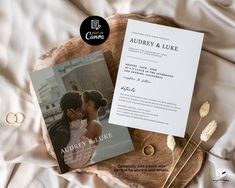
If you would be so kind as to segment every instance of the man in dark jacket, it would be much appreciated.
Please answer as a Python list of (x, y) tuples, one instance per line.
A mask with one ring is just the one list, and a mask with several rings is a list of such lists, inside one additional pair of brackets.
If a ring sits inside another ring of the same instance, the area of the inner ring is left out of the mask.
[(61, 152), (67, 145), (70, 139), (70, 122), (76, 118), (76, 117), (73, 119), (70, 114), (71, 114), (70, 111), (77, 112), (79, 112), (76, 114), (80, 114), (84, 112), (82, 108), (83, 104), (82, 96), (80, 92), (76, 92), (72, 91), (63, 95), (60, 102), (60, 106), (63, 113), (62, 118), (60, 119), (48, 126), (48, 130), (53, 147), (62, 173), (69, 171), (69, 167), (65, 164), (63, 152)]

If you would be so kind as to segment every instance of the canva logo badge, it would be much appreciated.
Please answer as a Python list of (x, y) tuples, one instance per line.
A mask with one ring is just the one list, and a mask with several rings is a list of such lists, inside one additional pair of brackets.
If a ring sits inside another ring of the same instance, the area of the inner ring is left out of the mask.
[(87, 43), (91, 45), (99, 45), (105, 42), (107, 39), (110, 33), (109, 26), (106, 20), (101, 17), (97, 16), (90, 16), (83, 21), (80, 28), (80, 34), (83, 40)]

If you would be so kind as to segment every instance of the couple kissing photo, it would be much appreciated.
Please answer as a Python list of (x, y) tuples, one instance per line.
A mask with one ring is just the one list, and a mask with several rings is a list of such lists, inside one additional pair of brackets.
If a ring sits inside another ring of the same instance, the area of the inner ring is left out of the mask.
[(45, 123), (42, 127), (44, 138), (48, 139), (49, 154), (57, 160), (62, 174), (76, 169), (82, 169), (87, 166), (133, 150), (133, 145), (127, 128), (109, 123), (109, 118), (114, 89), (113, 83), (109, 73), (103, 53), (98, 51), (82, 57), (75, 57), (67, 60), (62, 63), (34, 72), (31, 76), (32, 81), (42, 114)]
[(85, 91), (82, 93), (75, 91), (68, 92), (61, 98), (60, 105), (63, 114), (62, 118), (58, 120), (54, 123), (48, 127), (48, 129), (52, 144), (54, 147), (58, 161), (65, 170), (75, 169), (83, 167), (89, 165), (89, 163), (92, 163), (92, 156), (94, 155), (96, 147), (99, 143), (92, 140), (94, 140), (102, 135), (102, 127), (100, 122), (98, 118), (98, 112), (101, 107), (105, 107), (107, 105), (107, 101), (99, 91), (95, 90), (91, 90), (89, 91)]

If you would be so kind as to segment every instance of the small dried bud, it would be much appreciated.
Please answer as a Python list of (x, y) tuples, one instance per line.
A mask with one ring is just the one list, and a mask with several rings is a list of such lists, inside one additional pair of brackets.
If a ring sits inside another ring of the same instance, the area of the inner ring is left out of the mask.
[(208, 141), (215, 131), (217, 127), (217, 122), (214, 120), (212, 121), (205, 127), (200, 136), (201, 141), (205, 141), (204, 142)]
[(168, 135), (167, 138), (167, 145), (169, 149), (173, 151), (175, 149), (176, 143), (174, 137), (172, 135)]
[(208, 115), (210, 109), (210, 105), (208, 101), (204, 102), (200, 108), (199, 113), (201, 118), (203, 118)]

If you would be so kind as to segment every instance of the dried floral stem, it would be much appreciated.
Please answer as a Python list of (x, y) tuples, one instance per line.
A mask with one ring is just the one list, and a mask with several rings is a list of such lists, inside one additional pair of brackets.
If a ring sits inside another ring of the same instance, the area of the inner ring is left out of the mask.
[(179, 174), (183, 169), (188, 162), (192, 157), (193, 155), (196, 151), (200, 144), (201, 144), (202, 140), (197, 144), (197, 145), (191, 154), (182, 166), (174, 177), (171, 181), (167, 187), (168, 188), (169, 188)]
[(187, 160), (179, 170), (172, 180), (171, 181), (167, 187), (168, 188), (169, 188), (174, 181), (175, 179), (183, 169), (188, 162), (192, 157), (194, 153), (195, 153), (197, 149), (200, 145), (202, 142), (202, 140), (201, 140), (194, 149), (193, 151)]
[(172, 135), (168, 135), (167, 138), (167, 144), (168, 148), (172, 151), (172, 164), (168, 175), (165, 182), (164, 183), (162, 187), (164, 187), (167, 182), (167, 181), (169, 178), (174, 168), (174, 163), (175, 159), (174, 155), (174, 151), (176, 144), (174, 137)]
[(171, 170), (172, 172), (173, 168), (175, 162), (175, 159), (174, 150), (172, 150), (172, 162)]
[(211, 137), (213, 135), (217, 128), (217, 122), (214, 120), (213, 120), (205, 127), (200, 136), (200, 141), (195, 148), (191, 154), (183, 165), (179, 170), (172, 180), (171, 181), (167, 187), (167, 188), (171, 187), (170, 186), (176, 178), (178, 175), (182, 170), (191, 158), (199, 146), (202, 142), (207, 142)]
[[(175, 156), (174, 158), (174, 153), (172, 150), (172, 159), (173, 157), (172, 162), (173, 160), (172, 165), (170, 171), (167, 177), (167, 180), (168, 180), (171, 174), (174, 169), (174, 164)], [(166, 185), (167, 181), (166, 181), (165, 181), (162, 187), (162, 188)]]
[(174, 169), (179, 161), (185, 150), (192, 138), (200, 124), (202, 119), (202, 117), (200, 117), (199, 122), (198, 120), (197, 124), (192, 133), (186, 144), (181, 152), (179, 156), (175, 162), (169, 174), (168, 175), (168, 176), (163, 185), (162, 188), (164, 188), (164, 187), (166, 184)]

